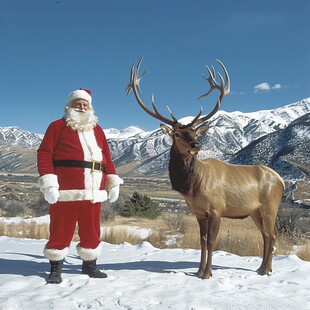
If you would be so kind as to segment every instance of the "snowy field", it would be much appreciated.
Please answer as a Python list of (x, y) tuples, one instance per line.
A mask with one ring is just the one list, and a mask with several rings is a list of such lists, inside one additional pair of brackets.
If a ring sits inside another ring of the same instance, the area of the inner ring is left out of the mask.
[(63, 268), (63, 282), (58, 285), (45, 283), (49, 272), (49, 262), (44, 258), (42, 253), (46, 240), (23, 239), (0, 237), (0, 309), (100, 309), (143, 309), (147, 310), (158, 309), (192, 310), (205, 309), (310, 309), (310, 262), (301, 261), (296, 255), (276, 255), (273, 261), (273, 273), (269, 276), (259, 276), (255, 271), (261, 263), (261, 257), (242, 257), (221, 251), (215, 252), (213, 258), (213, 278), (204, 280), (196, 276), (200, 258), (200, 251), (189, 249), (158, 249), (146, 242), (135, 246), (127, 243), (116, 245), (103, 243), (103, 252), (98, 262), (99, 268), (108, 274), (108, 279), (91, 279), (81, 273), (81, 261), (77, 255), (75, 247), (77, 243), (73, 242)]

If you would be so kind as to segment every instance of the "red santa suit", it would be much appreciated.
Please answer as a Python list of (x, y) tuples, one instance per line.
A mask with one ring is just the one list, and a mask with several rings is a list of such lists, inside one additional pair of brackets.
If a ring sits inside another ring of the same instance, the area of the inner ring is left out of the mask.
[[(48, 187), (55, 187), (59, 189), (59, 196), (58, 201), (50, 206), (49, 214), (51, 219), (50, 226), (50, 238), (44, 250), (45, 256), (52, 261), (63, 260), (69, 251), (69, 246), (75, 230), (76, 223), (78, 221), (80, 241), (77, 247), (78, 253), (83, 260), (93, 260), (98, 258), (101, 252), (100, 235), (100, 216), (101, 202), (107, 200), (106, 184), (108, 189), (123, 183), (123, 180), (116, 175), (115, 167), (112, 161), (107, 141), (102, 128), (98, 125), (89, 130), (73, 130), (67, 123), (66, 118), (53, 121), (48, 128), (37, 152), (37, 163), (40, 177), (39, 181), (40, 189), (43, 193)], [(103, 164), (106, 172), (98, 171), (93, 171), (89, 168), (61, 166), (54, 166), (53, 162), (61, 160), (74, 160), (91, 162), (95, 161)]]

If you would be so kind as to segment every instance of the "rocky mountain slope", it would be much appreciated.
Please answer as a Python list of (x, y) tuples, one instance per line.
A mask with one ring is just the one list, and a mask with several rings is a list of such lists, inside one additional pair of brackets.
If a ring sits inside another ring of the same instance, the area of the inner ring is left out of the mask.
[(35, 173), (37, 172), (36, 165), (36, 150), (39, 146), (44, 135), (34, 133), (24, 130), (17, 126), (12, 127), (0, 127), (0, 171), (11, 172), (20, 172)]
[(231, 158), (230, 163), (251, 165), (254, 164), (262, 164), (271, 167), (277, 171), (287, 183), (287, 191), (291, 190), (291, 200), (299, 200), (310, 205), (310, 112), (290, 123), (287, 127), (264, 136), (254, 141), (244, 148), (239, 151), (236, 155)]
[(231, 163), (242, 164), (262, 164), (272, 166), (285, 178), (289, 178), (292, 180), (300, 179), (305, 174), (310, 175), (308, 168), (310, 168), (310, 113), (308, 113), (294, 121), (285, 128), (264, 136), (254, 141), (244, 148), (239, 151), (230, 161)]

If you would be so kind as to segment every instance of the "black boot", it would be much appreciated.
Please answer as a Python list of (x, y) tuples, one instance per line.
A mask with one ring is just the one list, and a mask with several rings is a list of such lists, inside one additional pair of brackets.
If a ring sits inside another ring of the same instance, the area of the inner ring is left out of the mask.
[(51, 267), (51, 271), (49, 277), (47, 281), (47, 283), (54, 284), (58, 284), (62, 282), (61, 274), (62, 270), (62, 268), (64, 260), (60, 260), (62, 261), (50, 261)]
[(82, 271), (82, 273), (86, 274), (91, 278), (106, 278), (107, 276), (108, 275), (104, 273), (99, 270), (96, 265), (96, 260), (86, 261), (83, 260)]

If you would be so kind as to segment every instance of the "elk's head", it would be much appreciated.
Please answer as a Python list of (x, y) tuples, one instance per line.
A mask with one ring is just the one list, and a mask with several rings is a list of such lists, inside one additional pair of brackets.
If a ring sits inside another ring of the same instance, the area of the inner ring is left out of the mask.
[(193, 156), (197, 155), (201, 148), (201, 143), (196, 139), (200, 136), (204, 134), (209, 127), (208, 125), (202, 126), (196, 129), (195, 127), (190, 124), (188, 125), (183, 125), (179, 123), (172, 127), (172, 128), (162, 123), (160, 126), (163, 133), (168, 135), (172, 138), (173, 142), (173, 147), (175, 151), (183, 157)]
[(209, 127), (209, 125), (200, 125), (209, 119), (218, 111), (222, 100), (230, 91), (230, 80), (225, 66), (218, 60), (217, 60), (224, 70), (225, 76), (225, 83), (220, 73), (218, 73), (221, 81), (221, 85), (218, 84), (215, 79), (216, 76), (214, 68), (212, 67), (213, 72), (206, 66), (210, 76), (207, 78), (203, 75), (204, 79), (209, 82), (210, 88), (208, 92), (200, 96), (198, 100), (209, 95), (212, 91), (216, 89), (220, 91), (220, 95), (214, 108), (208, 115), (201, 117), (202, 111), (202, 107), (196, 117), (189, 124), (183, 125), (176, 119), (169, 108), (167, 107), (168, 110), (172, 119), (167, 118), (160, 114), (157, 109), (154, 102), (154, 97), (152, 94), (152, 104), (154, 112), (149, 109), (145, 106), (140, 98), (138, 93), (141, 93), (140, 86), (140, 81), (142, 77), (148, 70), (147, 68), (139, 78), (138, 73), (142, 59), (141, 57), (136, 68), (134, 62), (131, 69), (130, 81), (126, 89), (127, 95), (133, 90), (135, 96), (138, 103), (146, 113), (159, 120), (165, 123), (160, 125), (162, 131), (173, 139), (173, 143), (172, 148), (183, 157), (196, 156), (201, 149), (201, 145), (197, 138), (205, 133)]

